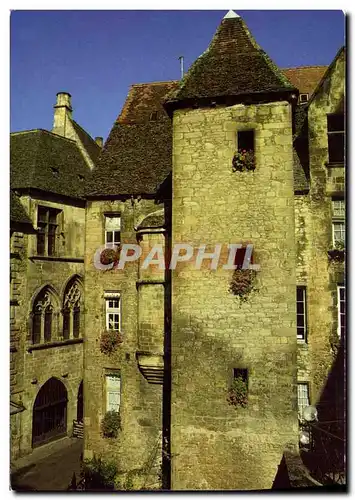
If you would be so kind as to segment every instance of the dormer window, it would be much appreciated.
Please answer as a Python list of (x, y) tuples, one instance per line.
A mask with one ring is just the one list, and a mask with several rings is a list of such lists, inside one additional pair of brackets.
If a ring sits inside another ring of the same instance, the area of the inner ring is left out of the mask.
[(152, 121), (157, 121), (158, 113), (158, 111), (154, 111), (152, 112), (151, 112), (149, 120)]
[(309, 98), (309, 94), (307, 93), (303, 93), (299, 95), (299, 103), (302, 104), (307, 103)]

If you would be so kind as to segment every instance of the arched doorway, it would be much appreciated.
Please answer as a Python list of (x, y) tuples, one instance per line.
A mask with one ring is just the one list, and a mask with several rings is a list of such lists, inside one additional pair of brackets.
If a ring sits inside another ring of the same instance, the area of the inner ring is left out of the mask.
[(77, 421), (79, 422), (83, 422), (83, 381), (81, 381), (78, 392), (77, 403)]
[(63, 383), (59, 380), (55, 378), (51, 378), (44, 384), (38, 393), (34, 404), (33, 411), (32, 444), (33, 447), (41, 445), (58, 438), (65, 436), (67, 428), (67, 391)]

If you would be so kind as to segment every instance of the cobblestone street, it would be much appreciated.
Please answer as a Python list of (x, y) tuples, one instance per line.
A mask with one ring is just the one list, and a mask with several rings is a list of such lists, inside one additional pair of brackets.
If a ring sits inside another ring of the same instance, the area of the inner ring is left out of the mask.
[(68, 438), (52, 449), (43, 450), (39, 449), (34, 452), (32, 459), (28, 459), (28, 463), (19, 461), (19, 465), (11, 475), (11, 486), (13, 490), (20, 491), (63, 491), (67, 490), (75, 471), (77, 481), (80, 475), (80, 458), (82, 451), (83, 443), (82, 439)]

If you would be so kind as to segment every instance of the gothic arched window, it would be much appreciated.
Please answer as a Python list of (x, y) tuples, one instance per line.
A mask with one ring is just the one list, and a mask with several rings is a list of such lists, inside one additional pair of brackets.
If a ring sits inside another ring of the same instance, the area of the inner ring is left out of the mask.
[(34, 303), (32, 311), (32, 340), (33, 344), (38, 344), (42, 342), (50, 342), (53, 335), (53, 318), (54, 300), (53, 295), (48, 288), (44, 288), (38, 295)]
[(67, 307), (66, 306), (63, 310), (63, 338), (65, 339), (69, 339), (70, 335), (70, 309)]
[(81, 320), (80, 318), (81, 302), (82, 294), (80, 285), (75, 278), (69, 282), (66, 288), (66, 291), (64, 295), (64, 301), (62, 313), (63, 315), (63, 339), (75, 338), (79, 338), (80, 334), (80, 324)]
[(45, 310), (44, 315), (44, 341), (48, 343), (51, 339), (52, 335), (52, 313), (53, 309), (51, 305), (48, 305)]

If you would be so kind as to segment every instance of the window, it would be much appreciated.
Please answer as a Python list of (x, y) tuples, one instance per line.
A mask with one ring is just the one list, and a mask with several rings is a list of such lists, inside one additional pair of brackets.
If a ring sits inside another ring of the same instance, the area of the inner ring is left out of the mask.
[(306, 287), (298, 286), (296, 290), (296, 307), (297, 329), (297, 338), (299, 341), (306, 342), (307, 338), (306, 333), (307, 335), (307, 326), (306, 303)]
[(243, 150), (250, 151), (254, 152), (254, 131), (252, 130), (246, 130), (242, 131), (238, 131), (237, 137), (238, 147), (238, 151)]
[(333, 216), (334, 217), (346, 218), (345, 217), (345, 203), (343, 199), (340, 199), (336, 200), (332, 200)]
[(344, 145), (345, 147), (344, 138), (344, 114), (327, 114), (328, 140), (328, 154), (330, 163), (344, 163)]
[(154, 112), (151, 112), (150, 116), (149, 120), (150, 118), (150, 121), (156, 121), (158, 116), (158, 112), (156, 111), (152, 111)]
[(304, 94), (300, 94), (299, 99), (299, 101), (302, 105), (302, 103), (306, 103), (308, 100), (309, 94), (307, 93), (302, 93)]
[(303, 417), (303, 412), (306, 407), (309, 406), (309, 388), (308, 383), (301, 382), (303, 383), (297, 383), (298, 395), (298, 413), (300, 418), (302, 419)]
[(63, 339), (75, 338), (79, 338), (80, 334), (80, 313), (82, 296), (81, 287), (79, 283), (75, 277), (70, 280), (67, 286), (64, 295), (64, 300), (62, 313), (63, 315)]
[(119, 412), (120, 407), (121, 385), (121, 381), (120, 374), (116, 373), (114, 374), (106, 374), (106, 411), (112, 411)]
[(37, 254), (42, 255), (46, 255), (51, 256), (55, 254), (56, 246), (56, 239), (58, 223), (57, 219), (60, 212), (60, 210), (46, 207), (38, 206), (37, 222), (37, 226), (38, 230), (37, 237)]
[(48, 343), (51, 339), (52, 329), (52, 312), (53, 308), (50, 304), (46, 307), (44, 317), (44, 341)]
[(73, 337), (75, 338), (79, 338), (80, 332), (80, 306), (77, 304), (78, 305), (74, 306), (73, 313)]
[(121, 240), (120, 236), (121, 226), (121, 217), (116, 215), (105, 215), (105, 244), (112, 244), (119, 245)]
[(121, 326), (120, 303), (120, 294), (116, 292), (106, 292), (104, 296), (105, 296), (106, 308), (106, 329), (108, 330), (119, 331)]
[(69, 339), (70, 337), (70, 316), (71, 316), (69, 307), (65, 307), (63, 310), (63, 338), (65, 339)]
[(335, 245), (340, 243), (344, 243), (345, 239), (345, 222), (333, 222), (333, 244)]
[(244, 381), (247, 387), (248, 385), (248, 369), (246, 368), (234, 368), (233, 371), (233, 375), (234, 379), (239, 378), (240, 378)]
[(32, 342), (35, 344), (39, 344), (41, 341), (41, 331), (42, 315), (41, 308), (37, 306), (36, 305), (32, 318)]
[[(246, 246), (242, 246), (242, 247), (237, 249), (235, 257), (234, 265), (236, 265), (238, 269), (242, 269), (244, 261), (247, 248)], [(250, 257), (249, 263), (245, 265), (251, 264), (254, 264), (254, 248), (252, 248), (252, 251)]]
[(332, 210), (333, 220), (332, 224), (333, 234), (333, 245), (335, 246), (340, 243), (344, 245), (345, 239), (345, 203), (343, 199), (332, 199)]
[(49, 289), (46, 286), (39, 294), (34, 302), (31, 316), (32, 320), (32, 341), (34, 344), (38, 344), (42, 342), (50, 342), (53, 334), (53, 315), (54, 303), (53, 296)]
[(338, 308), (338, 336), (344, 338), (346, 325), (346, 314), (345, 303), (346, 299), (345, 292), (345, 287), (343, 286), (338, 286), (337, 290)]

